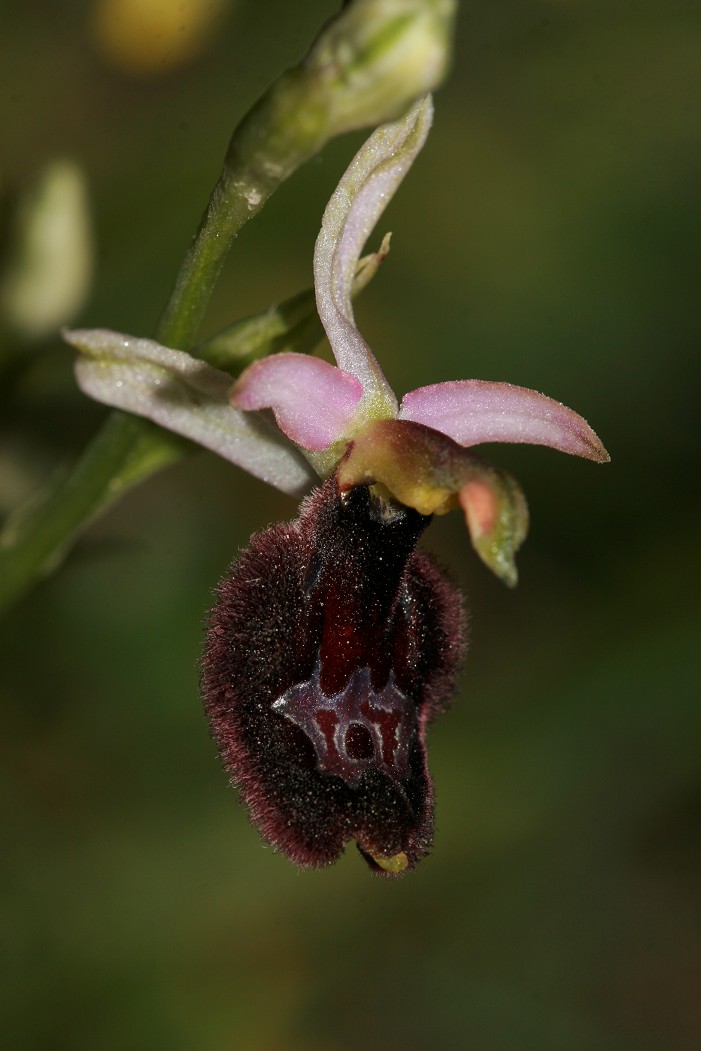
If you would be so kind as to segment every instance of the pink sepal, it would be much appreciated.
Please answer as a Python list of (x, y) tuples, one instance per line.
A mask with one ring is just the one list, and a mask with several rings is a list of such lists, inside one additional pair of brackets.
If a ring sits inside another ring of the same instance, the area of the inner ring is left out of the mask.
[(310, 451), (321, 451), (344, 436), (363, 393), (363, 388), (358, 380), (334, 366), (320, 359), (297, 353), (283, 353), (258, 360), (246, 369), (232, 389), (230, 396), (231, 403), (236, 409), (249, 410), (272, 409), (278, 425), (285, 435), (298, 445)]
[(547, 446), (560, 451), (599, 462), (608, 462), (609, 456), (598, 437), (582, 417), (567, 407), (533, 390), (501, 382), (469, 380), (438, 383), (409, 392), (402, 401), (399, 418), (423, 424), (447, 435), (464, 447), (490, 442), (526, 443)]

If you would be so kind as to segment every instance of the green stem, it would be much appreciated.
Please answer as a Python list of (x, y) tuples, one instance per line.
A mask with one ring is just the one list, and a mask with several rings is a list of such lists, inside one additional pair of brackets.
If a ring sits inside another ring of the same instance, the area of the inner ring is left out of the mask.
[(182, 455), (183, 442), (140, 419), (115, 412), (108, 419), (67, 477), (61, 479), (10, 519), (0, 536), (0, 611), (9, 606), (27, 590), (35, 580), (50, 573), (61, 560), (77, 531), (85, 526), (101, 511), (120, 497), (124, 491), (147, 474)]
[(273, 193), (290, 175), (323, 146), (329, 135), (308, 77), (301, 76), (299, 70), (292, 70), (282, 75), (244, 118), (232, 137), (221, 176), (213, 191), (197, 232), (181, 266), (173, 291), (157, 328), (156, 338), (166, 346), (188, 350), (194, 343), (214, 286), (235, 238), (244, 224), (258, 214)]

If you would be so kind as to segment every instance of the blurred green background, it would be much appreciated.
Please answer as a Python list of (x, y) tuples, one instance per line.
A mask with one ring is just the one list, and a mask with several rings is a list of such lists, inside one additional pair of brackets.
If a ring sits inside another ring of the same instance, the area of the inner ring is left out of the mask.
[[(471, 648), (455, 708), (430, 733), (438, 807), (435, 851), (410, 878), (391, 882), (371, 878), (354, 848), (330, 871), (303, 874), (261, 844), (221, 772), (197, 696), (202, 620), (218, 576), (253, 531), (296, 512), (293, 502), (204, 452), (150, 480), (94, 526), (58, 573), (35, 590), (2, 622), (2, 1030), (5, 1047), (30, 1051), (153, 1049), (219, 1051), (418, 1051), (429, 1048), (497, 1051), (689, 1051), (701, 1047), (701, 811), (700, 568), (701, 10), (694, 0), (473, 0), (462, 5), (453, 75), (439, 95), (432, 138), (380, 227), (394, 230), (391, 258), (358, 306), (359, 321), (397, 390), (450, 378), (503, 379), (544, 391), (584, 414), (612, 452), (605, 468), (533, 448), (503, 446), (488, 452), (521, 480), (532, 509), (532, 532), (520, 556), (521, 585), (509, 593), (476, 561), (458, 513), (433, 523), (425, 543), (462, 583), (472, 613)], [(135, 70), (103, 41), (89, 3), (29, 0), (3, 12), (0, 106), (3, 190), (18, 191), (54, 156), (74, 158), (89, 177), (98, 262), (91, 297), (77, 321), (140, 334), (151, 333), (220, 164), (233, 125), (277, 72), (297, 59), (335, 3), (231, 2), (199, 54), (169, 70), (153, 42), (154, 70)], [(294, 176), (239, 238), (208, 315), (208, 332), (310, 285), (312, 248), (325, 202), (362, 136), (347, 136)], [(68, 348), (49, 339), (36, 347), (2, 394), (2, 510), (73, 458), (105, 415), (75, 390)]]

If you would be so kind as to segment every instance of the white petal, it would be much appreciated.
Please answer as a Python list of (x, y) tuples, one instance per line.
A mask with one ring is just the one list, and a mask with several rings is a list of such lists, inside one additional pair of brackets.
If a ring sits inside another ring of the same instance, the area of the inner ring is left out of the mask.
[(365, 399), (380, 411), (396, 415), (396, 400), (373, 354), (355, 325), (351, 299), (351, 287), (360, 253), (369, 235), (424, 143), (431, 125), (433, 110), (431, 97), (427, 96), (412, 107), (402, 120), (379, 127), (359, 151), (341, 180), (326, 209), (315, 248), (314, 267), (318, 311), (339, 367), (359, 380), (363, 387)]
[(76, 364), (77, 381), (83, 392), (105, 404), (140, 415), (215, 452), (277, 488), (294, 495), (304, 493), (317, 479), (309, 465), (291, 443), (261, 416), (232, 409), (228, 399), (232, 381), (230, 376), (183, 352), (162, 346), (154, 341), (103, 330), (77, 330), (64, 332), (64, 338), (82, 353)]

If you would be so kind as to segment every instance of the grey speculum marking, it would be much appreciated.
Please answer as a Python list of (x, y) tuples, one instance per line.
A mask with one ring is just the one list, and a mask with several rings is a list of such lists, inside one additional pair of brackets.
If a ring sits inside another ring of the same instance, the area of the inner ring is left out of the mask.
[(330, 774), (336, 774), (352, 785), (357, 784), (364, 773), (371, 770), (383, 771), (398, 782), (407, 777), (409, 748), (414, 728), (415, 716), (413, 703), (397, 688), (392, 672), (385, 686), (379, 692), (372, 686), (369, 668), (355, 670), (343, 690), (331, 696), (325, 695), (320, 684), (320, 672), (318, 663), (311, 679), (292, 687), (273, 703), (273, 709), (287, 717), (305, 733), (314, 747), (319, 769)]

